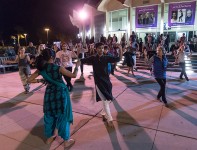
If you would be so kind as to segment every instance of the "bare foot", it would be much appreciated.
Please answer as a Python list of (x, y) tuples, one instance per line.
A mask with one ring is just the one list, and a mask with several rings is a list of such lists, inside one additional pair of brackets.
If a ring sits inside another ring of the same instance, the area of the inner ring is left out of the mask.
[(70, 148), (73, 144), (74, 146), (75, 140), (74, 139), (70, 139), (64, 142), (64, 146), (65, 150), (67, 148)]
[(51, 136), (53, 137), (48, 138), (46, 142), (47, 145), (48, 143), (48, 145), (52, 143), (56, 138), (56, 136)]

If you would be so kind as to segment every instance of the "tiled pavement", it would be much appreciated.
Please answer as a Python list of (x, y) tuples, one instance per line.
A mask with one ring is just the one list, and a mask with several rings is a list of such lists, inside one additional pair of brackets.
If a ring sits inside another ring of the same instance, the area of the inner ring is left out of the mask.
[[(118, 69), (114, 76), (110, 75), (113, 86), (113, 94), (116, 99), (110, 106), (114, 121), (115, 129), (109, 129), (102, 121), (100, 114), (102, 104), (95, 102), (95, 95), (94, 82), (92, 74), (92, 68), (89, 66), (85, 66), (84, 73), (86, 78), (85, 82), (80, 82), (76, 79), (71, 79), (74, 85), (74, 89), (70, 96), (72, 101), (74, 119), (74, 123), (71, 127), (72, 138), (76, 139), (76, 143), (70, 150), (162, 150), (197, 150), (197, 74), (193, 73), (189, 74), (190, 82), (178, 80), (179, 73), (172, 72), (168, 72), (167, 86), (166, 91), (167, 95), (167, 99), (170, 104), (170, 108), (166, 108), (162, 103), (155, 100), (159, 87), (147, 70), (140, 70), (135, 73), (137, 77), (130, 76), (126, 76), (126, 70), (122, 69)], [(0, 150), (45, 150), (50, 149), (63, 150), (62, 139), (58, 138), (49, 146), (44, 143), (45, 139), (43, 132), (43, 115), (42, 110), (45, 87), (39, 84), (30, 85), (33, 92), (26, 94), (23, 93), (23, 89), (19, 77), (18, 72), (11, 72), (13, 73), (0, 74)], [(80, 74), (79, 70), (78, 79)]]

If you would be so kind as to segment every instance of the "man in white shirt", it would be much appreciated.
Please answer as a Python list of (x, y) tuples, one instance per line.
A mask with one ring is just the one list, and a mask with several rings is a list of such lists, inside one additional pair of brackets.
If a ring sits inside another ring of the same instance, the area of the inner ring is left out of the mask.
[[(56, 59), (59, 65), (63, 67), (71, 72), (72, 72), (72, 68), (73, 64), (72, 62), (72, 58), (77, 58), (77, 56), (73, 49), (72, 50), (72, 51), (69, 50), (69, 46), (65, 43), (63, 43), (62, 46), (62, 50), (58, 52), (57, 51), (56, 58)], [(67, 86), (70, 92), (72, 91), (73, 87), (73, 85), (71, 83), (71, 78), (67, 76), (64, 76), (65, 81), (66, 79), (67, 85)]]
[[(81, 59), (85, 58), (85, 53), (88, 52), (88, 47), (86, 43), (86, 47), (82, 47), (84, 46), (80, 43), (79, 43), (75, 46), (77, 50), (77, 55), (79, 59)], [(80, 80), (82, 81), (86, 80), (85, 79), (83, 75), (83, 64), (80, 65), (81, 73)]]

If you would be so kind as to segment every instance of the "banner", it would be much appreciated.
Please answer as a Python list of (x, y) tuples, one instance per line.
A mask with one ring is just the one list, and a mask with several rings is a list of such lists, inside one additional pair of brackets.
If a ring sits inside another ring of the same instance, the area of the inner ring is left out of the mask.
[(140, 28), (153, 27), (157, 27), (157, 19), (158, 9), (158, 5), (154, 5), (154, 6), (141, 7), (137, 7), (136, 10), (136, 28)]
[(196, 1), (192, 2), (177, 3), (169, 4), (168, 22), (168, 26), (172, 26), (189, 25), (194, 25), (195, 17)]

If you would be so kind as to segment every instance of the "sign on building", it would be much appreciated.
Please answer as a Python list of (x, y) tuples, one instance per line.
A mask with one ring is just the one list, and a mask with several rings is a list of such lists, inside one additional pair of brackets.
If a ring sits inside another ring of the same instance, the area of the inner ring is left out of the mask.
[(175, 26), (190, 25), (194, 25), (195, 17), (196, 1), (191, 2), (177, 3), (175, 3), (169, 4), (168, 22), (168, 26)]
[(136, 10), (136, 28), (142, 28), (153, 27), (157, 27), (157, 21), (158, 9), (158, 5), (154, 5), (154, 6), (141, 7), (137, 7)]

